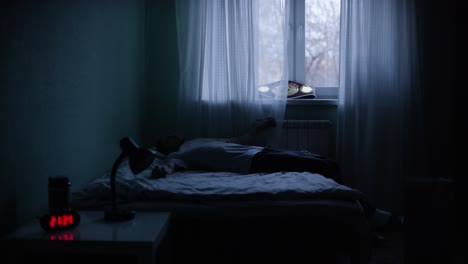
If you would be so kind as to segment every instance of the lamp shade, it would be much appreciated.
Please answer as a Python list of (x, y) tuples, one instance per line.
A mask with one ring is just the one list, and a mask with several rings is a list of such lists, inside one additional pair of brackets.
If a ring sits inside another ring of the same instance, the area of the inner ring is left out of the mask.
[(128, 156), (129, 162), (129, 166), (133, 174), (137, 174), (141, 172), (150, 166), (154, 160), (156, 156), (154, 153), (147, 149), (140, 148), (132, 139), (128, 138), (124, 138), (120, 140), (120, 145), (123, 153)]

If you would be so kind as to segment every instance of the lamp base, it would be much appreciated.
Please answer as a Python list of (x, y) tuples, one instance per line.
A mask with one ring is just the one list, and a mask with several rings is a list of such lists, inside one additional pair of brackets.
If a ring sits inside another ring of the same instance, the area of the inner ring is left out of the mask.
[(126, 221), (130, 220), (134, 218), (135, 214), (133, 211), (119, 209), (111, 210), (105, 211), (105, 220), (108, 221), (115, 221), (113, 222), (120, 221)]

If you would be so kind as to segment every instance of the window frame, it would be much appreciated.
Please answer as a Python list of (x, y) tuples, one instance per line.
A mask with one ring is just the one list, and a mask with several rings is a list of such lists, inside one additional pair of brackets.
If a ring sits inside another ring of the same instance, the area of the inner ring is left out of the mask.
[[(288, 62), (289, 72), (289, 79), (302, 83), (306, 83), (305, 72), (305, 0), (291, 0), (291, 8), (289, 16), (289, 23), (292, 35), (289, 39)], [(335, 87), (321, 87), (313, 86), (317, 97), (314, 99), (288, 99), (288, 104), (293, 101), (304, 101), (301, 103), (312, 102), (316, 102), (320, 101), (320, 104), (327, 104), (325, 105), (335, 104), (338, 99), (339, 85)], [(341, 19), (341, 13), (340, 15), (340, 21)]]

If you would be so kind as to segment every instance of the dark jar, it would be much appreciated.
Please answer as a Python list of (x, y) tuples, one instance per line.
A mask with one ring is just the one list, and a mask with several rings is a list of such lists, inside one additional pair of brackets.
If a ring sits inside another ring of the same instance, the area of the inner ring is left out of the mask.
[(48, 203), (50, 212), (54, 212), (66, 210), (70, 210), (71, 203), (70, 182), (68, 177), (64, 176), (55, 176), (53, 177), (49, 177), (48, 190)]

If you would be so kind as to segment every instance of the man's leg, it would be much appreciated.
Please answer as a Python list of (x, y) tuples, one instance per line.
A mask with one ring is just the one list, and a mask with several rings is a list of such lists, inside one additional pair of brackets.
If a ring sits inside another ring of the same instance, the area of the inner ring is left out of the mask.
[(305, 171), (320, 174), (325, 177), (333, 179), (338, 183), (343, 184), (341, 177), (340, 169), (337, 163), (320, 155), (304, 151), (278, 150), (270, 149), (266, 149), (259, 153), (254, 157), (252, 162), (251, 173), (268, 172), (268, 173), (286, 171), (294, 171), (301, 172)]
[(266, 118), (260, 119), (256, 120), (256, 121), (250, 129), (243, 135), (239, 137), (235, 138), (234, 137), (230, 142), (244, 145), (254, 145), (256, 141), (256, 138), (259, 133), (274, 127), (276, 127), (276, 120), (273, 118), (268, 117)]
[[(265, 173), (296, 171), (300, 172), (305, 171), (319, 174), (325, 177), (333, 179), (340, 184), (344, 184), (341, 175), (340, 169), (337, 163), (320, 155), (302, 151), (278, 150), (265, 149), (265, 150), (257, 154), (252, 161), (250, 173), (256, 173), (267, 172)], [(362, 200), (361, 204), (373, 230), (390, 230), (401, 229), (403, 224), (402, 218), (392, 214), (392, 213), (376, 208), (369, 200)]]

